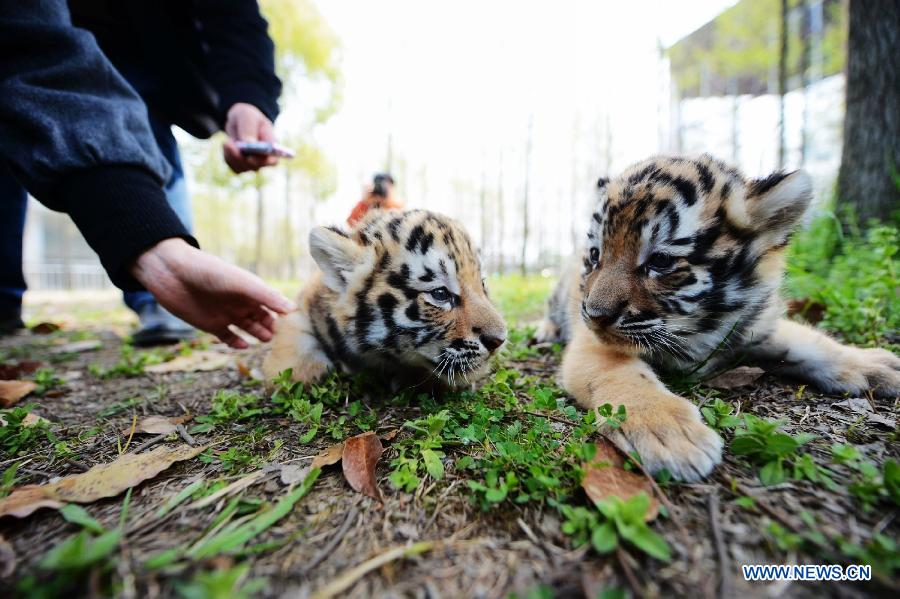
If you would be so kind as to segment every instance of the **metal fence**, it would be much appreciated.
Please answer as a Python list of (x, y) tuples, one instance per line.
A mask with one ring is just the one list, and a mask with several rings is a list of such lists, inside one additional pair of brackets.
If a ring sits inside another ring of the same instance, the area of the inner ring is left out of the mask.
[(24, 266), (25, 277), (30, 289), (35, 290), (105, 289), (112, 286), (106, 273), (99, 263), (30, 263), (26, 262)]

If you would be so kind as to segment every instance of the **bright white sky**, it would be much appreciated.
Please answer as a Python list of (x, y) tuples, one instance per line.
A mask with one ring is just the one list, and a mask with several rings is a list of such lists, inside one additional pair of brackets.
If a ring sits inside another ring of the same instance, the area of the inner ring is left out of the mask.
[[(532, 184), (539, 194), (572, 187), (574, 161), (597, 165), (582, 176), (592, 180), (600, 175), (601, 157), (590, 155), (608, 118), (611, 128), (613, 170), (659, 150), (665, 76), (659, 61), (658, 44), (669, 45), (714, 17), (736, 0), (540, 1), (461, 0), (441, 2), (418, 0), (318, 0), (319, 9), (343, 42), (344, 107), (320, 133), (320, 141), (338, 166), (340, 183), (337, 198), (320, 216), (339, 218), (373, 172), (384, 167), (390, 133), (395, 156), (406, 161), (407, 188), (409, 203), (452, 211), (453, 187), (479, 186), (482, 175), (495, 180), (502, 151), (509, 177), (524, 169), (524, 144), (530, 118), (533, 123)], [(281, 120), (290, 122), (290, 106)]]

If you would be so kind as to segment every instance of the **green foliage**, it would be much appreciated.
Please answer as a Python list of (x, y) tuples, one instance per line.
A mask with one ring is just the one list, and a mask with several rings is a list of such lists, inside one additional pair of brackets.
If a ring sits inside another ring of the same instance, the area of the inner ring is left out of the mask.
[[(734, 436), (731, 443), (731, 451), (736, 455), (747, 457), (752, 463), (762, 466), (759, 472), (760, 481), (765, 485), (773, 485), (787, 480), (788, 476), (785, 470), (785, 466), (792, 463), (796, 465), (799, 458), (796, 452), (799, 448), (813, 439), (815, 435), (803, 433), (792, 436), (779, 430), (784, 421), (769, 421), (750, 414), (743, 414), (743, 425), (735, 429)], [(804, 461), (795, 473), (806, 474)], [(827, 476), (824, 471), (816, 474), (823, 477)]]
[(787, 297), (805, 298), (825, 305), (826, 309), (820, 326), (838, 333), (848, 341), (856, 344), (875, 345), (900, 327), (900, 302), (896, 302), (896, 291), (900, 284), (900, 272), (895, 264), (900, 242), (900, 233), (896, 224), (872, 226), (863, 234), (852, 215), (848, 213), (844, 219), (848, 233), (843, 233), (841, 223), (833, 215), (819, 218), (808, 228), (796, 234), (789, 249), (785, 290)]
[(14, 407), (0, 412), (3, 424), (0, 424), (0, 448), (5, 456), (15, 456), (33, 448), (43, 441), (48, 440), (55, 443), (57, 439), (51, 430), (49, 423), (42, 421), (27, 425), (23, 422), (30, 411), (35, 408), (34, 404)]
[(65, 381), (55, 373), (52, 369), (46, 368), (41, 368), (36, 371), (33, 376), (33, 380), (37, 385), (37, 389), (34, 390), (35, 395), (42, 396), (51, 390), (65, 384)]
[(735, 409), (731, 403), (727, 403), (718, 398), (717, 398), (700, 409), (700, 411), (709, 426), (718, 431), (735, 428), (741, 424), (741, 418), (733, 414)]
[(875, 463), (865, 460), (857, 448), (851, 445), (836, 444), (831, 446), (832, 462), (848, 467), (852, 473), (852, 481), (848, 487), (848, 491), (860, 501), (865, 511), (869, 511), (880, 501), (888, 501), (900, 507), (900, 463), (892, 459), (887, 459), (881, 472)]
[(572, 537), (577, 547), (589, 541), (597, 552), (603, 554), (613, 551), (623, 541), (661, 561), (669, 561), (671, 557), (671, 549), (665, 539), (652, 531), (645, 521), (651, 498), (645, 493), (639, 493), (626, 501), (614, 495), (596, 503), (597, 511), (580, 506), (562, 505), (561, 511), (565, 519), (561, 530)]
[(494, 276), (489, 278), (487, 284), (490, 296), (506, 319), (511, 331), (517, 327), (539, 319), (543, 316), (547, 300), (551, 293), (556, 282), (554, 278), (545, 277), (512, 275)]
[(247, 421), (265, 412), (265, 408), (261, 407), (261, 400), (258, 396), (251, 394), (244, 394), (231, 390), (219, 390), (213, 395), (210, 412), (205, 415), (199, 416), (195, 420), (202, 425), (191, 429), (200, 432), (209, 430), (216, 425)]
[(89, 370), (92, 375), (102, 379), (107, 379), (123, 377), (134, 377), (142, 375), (146, 366), (162, 363), (174, 357), (171, 353), (159, 348), (145, 351), (136, 351), (133, 346), (126, 344), (122, 346), (120, 361), (108, 368), (95, 364), (89, 365)]
[(18, 469), (23, 462), (15, 462), (4, 470), (2, 476), (0, 476), (0, 498), (4, 497), (10, 494), (14, 487), (16, 486)]
[(248, 599), (257, 595), (266, 585), (266, 579), (246, 579), (251, 563), (242, 563), (226, 569), (219, 569), (208, 572), (197, 572), (189, 582), (175, 581), (174, 586), (178, 594), (185, 599)]

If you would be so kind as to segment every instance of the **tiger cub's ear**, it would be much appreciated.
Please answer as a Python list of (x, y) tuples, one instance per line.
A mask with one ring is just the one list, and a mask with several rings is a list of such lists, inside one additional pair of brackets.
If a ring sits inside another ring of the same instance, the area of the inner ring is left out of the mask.
[(341, 292), (347, 287), (347, 276), (361, 261), (364, 249), (340, 229), (320, 226), (312, 229), (309, 236), (310, 253), (323, 273), (323, 281), (332, 291)]
[(778, 172), (761, 179), (752, 180), (748, 187), (746, 199), (746, 210), (752, 227), (758, 232), (760, 240), (768, 247), (774, 247), (786, 243), (791, 233), (800, 222), (812, 199), (812, 182), (808, 174), (803, 169), (786, 174)]

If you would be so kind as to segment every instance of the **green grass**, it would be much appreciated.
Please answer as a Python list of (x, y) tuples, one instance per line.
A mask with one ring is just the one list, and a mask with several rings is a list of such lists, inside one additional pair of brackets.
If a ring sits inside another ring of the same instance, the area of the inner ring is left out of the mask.
[(487, 285), (489, 293), (511, 328), (527, 324), (541, 319), (546, 309), (547, 302), (553, 290), (557, 279), (535, 275), (528, 276), (514, 275), (496, 275), (488, 278)]
[(883, 344), (886, 337), (900, 330), (900, 304), (897, 300), (897, 290), (900, 286), (900, 279), (896, 259), (900, 243), (900, 233), (897, 222), (874, 224), (864, 231), (860, 229), (852, 215), (846, 213), (841, 220), (832, 213), (817, 219), (806, 229), (797, 233), (790, 246), (787, 261), (787, 275), (784, 286), (786, 297), (807, 299), (825, 305), (824, 318), (819, 326), (837, 333), (850, 342), (863, 345)]

